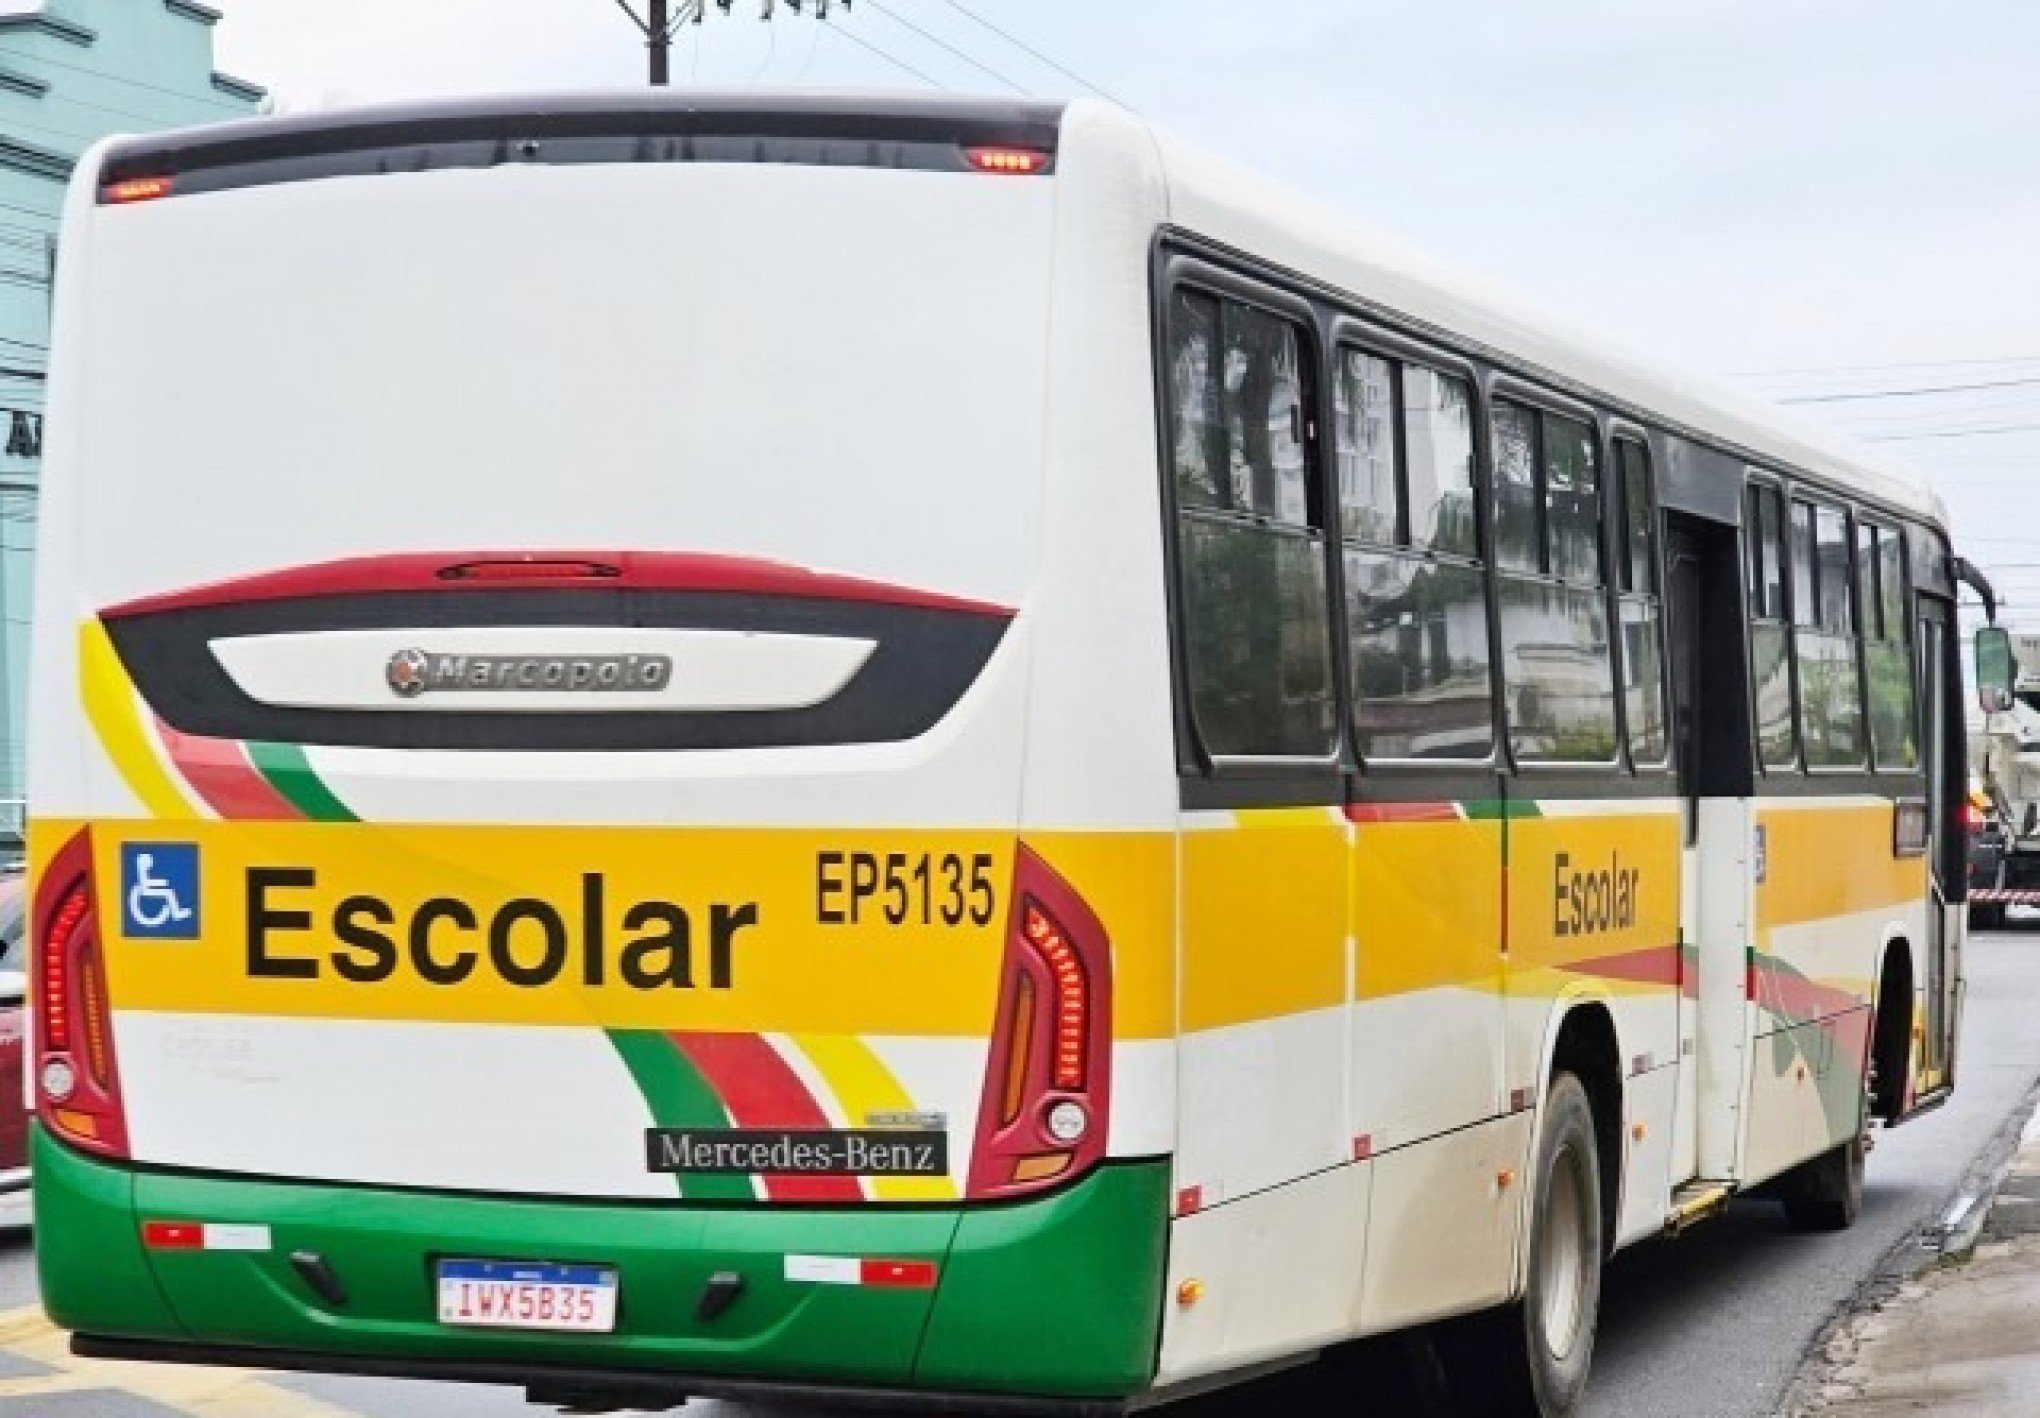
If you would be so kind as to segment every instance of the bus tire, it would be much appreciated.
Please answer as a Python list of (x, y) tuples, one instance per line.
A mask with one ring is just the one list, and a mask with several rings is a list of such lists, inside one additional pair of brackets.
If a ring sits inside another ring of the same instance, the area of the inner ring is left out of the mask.
[(1586, 1090), (1574, 1074), (1556, 1074), (1545, 1104), (1531, 1181), (1534, 1185), (1525, 1292), (1521, 1302), (1473, 1321), (1459, 1375), (1478, 1387), (1479, 1411), (1514, 1418), (1565, 1418), (1576, 1411), (1586, 1387), (1597, 1322), (1605, 1248), (1595, 1121)]
[(1860, 1135), (1787, 1173), (1780, 1181), (1777, 1189), (1789, 1224), (1798, 1231), (1829, 1232), (1848, 1229), (1861, 1213), (1866, 1153), (1864, 1138)]

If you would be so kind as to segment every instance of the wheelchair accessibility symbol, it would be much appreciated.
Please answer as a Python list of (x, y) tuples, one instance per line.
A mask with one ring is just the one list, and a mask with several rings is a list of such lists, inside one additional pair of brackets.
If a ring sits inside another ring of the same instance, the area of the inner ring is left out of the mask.
[(189, 843), (132, 843), (121, 846), (122, 934), (131, 939), (191, 940), (198, 938), (200, 927), (199, 862), (197, 845)]

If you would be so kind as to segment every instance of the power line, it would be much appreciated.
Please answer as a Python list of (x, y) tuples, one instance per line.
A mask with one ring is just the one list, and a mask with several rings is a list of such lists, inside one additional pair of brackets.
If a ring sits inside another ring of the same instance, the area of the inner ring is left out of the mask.
[(1867, 442), (1884, 442), (1987, 436), (2040, 431), (2040, 422), (1992, 427), (1865, 436)]
[(1736, 371), (1730, 373), (1731, 378), (1767, 378), (1817, 374), (1867, 373), (1950, 368), (1965, 368), (2040, 363), (2040, 355), (2032, 355), (1883, 364), (1840, 365)]
[(875, 44), (865, 40), (841, 25), (824, 26), (831, 33), (869, 52), (900, 70), (909, 74), (938, 89), (946, 89), (946, 84), (892, 55)]
[(867, 0), (871, 7), (890, 19), (1002, 84), (1017, 94), (1027, 97), (1030, 91), (1003, 73), (980, 61), (967, 52), (892, 10), (878, 0)]
[(1944, 394), (2040, 385), (2040, 376), (2002, 380), (1869, 391), (1833, 392), (1782, 397), (1774, 401), (1781, 404), (1796, 405), (1901, 398), (1923, 397)]
[(956, 0), (943, 0), (949, 7), (1054, 70), (1101, 97), (1129, 109), (1133, 107), (1101, 87), (1093, 83), (1053, 58), (991, 22)]

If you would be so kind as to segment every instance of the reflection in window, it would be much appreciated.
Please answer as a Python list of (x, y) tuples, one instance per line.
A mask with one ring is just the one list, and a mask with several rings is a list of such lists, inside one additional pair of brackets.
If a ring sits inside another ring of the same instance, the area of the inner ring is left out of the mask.
[(1811, 504), (1796, 500), (1792, 506), (1791, 541), (1792, 563), (1791, 569), (1793, 592), (1792, 617), (1794, 625), (1816, 627), (1819, 623), (1815, 584), (1816, 548)]
[(1861, 766), (1864, 762), (1862, 692), (1855, 643), (1851, 638), (1801, 630), (1796, 633), (1801, 731), (1808, 767)]
[(1193, 514), (1181, 522), (1184, 595), (1193, 710), (1204, 745), (1213, 756), (1326, 756), (1332, 750), (1336, 719), (1324, 557), (1320, 538), (1312, 535)]
[(1173, 297), (1171, 311), (1172, 457), (1178, 502), (1181, 506), (1223, 507), (1219, 470), (1224, 461), (1224, 423), (1220, 412), (1217, 379), (1217, 302), (1193, 291), (1178, 290)]
[(1616, 726), (1607, 605), (1601, 591), (1502, 577), (1500, 603), (1512, 743), (1516, 756), (1527, 761), (1606, 763), (1615, 758)]
[(1654, 522), (1654, 505), (1651, 493), (1648, 455), (1642, 446), (1623, 439), (1616, 444), (1623, 487), (1623, 591), (1653, 594), (1657, 591), (1653, 530)]
[(1781, 498), (1776, 489), (1758, 486), (1749, 489), (1750, 518), (1748, 530), (1750, 613), (1753, 618), (1782, 621), (1786, 618)]
[(1394, 364), (1356, 349), (1342, 351), (1335, 394), (1342, 534), (1348, 539), (1390, 546), (1398, 541), (1398, 505), (1395, 460)]
[(1905, 600), (1905, 556), (1903, 535), (1894, 529), (1865, 523), (1859, 524), (1858, 562), (1865, 635), (1865, 666), (1871, 747), (1874, 765), (1879, 771), (1909, 771), (1919, 766), (1914, 683), (1909, 648), (1910, 621)]
[(1295, 325), (1237, 302), (1185, 290), (1171, 298), (1170, 360), (1172, 477), (1178, 494), (1183, 614), (1192, 708), (1204, 747), (1212, 756), (1327, 756), (1334, 745), (1337, 715), (1323, 538), (1312, 528), (1304, 413), (1306, 400), (1303, 336)]
[(1412, 364), (1403, 368), (1404, 419), (1411, 541), (1415, 546), (1471, 559), (1477, 556), (1474, 452), (1470, 390), (1465, 382)]
[(1798, 766), (1791, 676), (1790, 631), (1782, 624), (1758, 623), (1751, 625), (1752, 663), (1760, 760), (1767, 769), (1791, 769)]
[(1624, 597), (1620, 603), (1623, 635), (1623, 669), (1626, 721), (1632, 759), (1638, 766), (1654, 766), (1664, 763), (1668, 742), (1664, 697), (1663, 647), (1660, 609), (1656, 598)]
[(1548, 573), (1581, 584), (1599, 584), (1602, 580), (1599, 544), (1601, 516), (1594, 429), (1576, 421), (1547, 413), (1542, 415), (1549, 548)]
[(1356, 730), (1362, 754), (1372, 759), (1486, 759), (1492, 751), (1493, 730), (1485, 577), (1478, 568), (1404, 553), (1380, 553), (1348, 548), (1344, 559), (1349, 615)]
[(1232, 506), (1298, 526), (1307, 524), (1309, 515), (1305, 478), (1304, 417), (1300, 342), (1293, 324), (1230, 300), (1221, 304), (1224, 363), (1224, 391)]
[(1851, 637), (1855, 631), (1851, 599), (1851, 557), (1847, 515), (1838, 509), (1821, 505), (1816, 512), (1818, 571), (1819, 624), (1822, 630), (1832, 635)]
[(1534, 572), (1542, 571), (1540, 513), (1536, 473), (1536, 415), (1526, 408), (1504, 402), (1495, 404), (1493, 424), (1494, 438), (1493, 454), (1496, 514), (1495, 531), (1497, 565), (1503, 568)]

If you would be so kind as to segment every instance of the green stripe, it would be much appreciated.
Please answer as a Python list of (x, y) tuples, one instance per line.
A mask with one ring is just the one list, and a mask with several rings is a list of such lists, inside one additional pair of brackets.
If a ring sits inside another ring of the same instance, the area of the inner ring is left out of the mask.
[[(605, 1032), (631, 1074), (660, 1127), (725, 1128), (731, 1123), (721, 1101), (699, 1072), (666, 1036), (656, 1031), (611, 1029)], [(681, 1191), (691, 1199), (754, 1201), (755, 1197), (748, 1178), (741, 1176), (690, 1175)]]
[(252, 742), (246, 745), (252, 763), (267, 781), (291, 803), (315, 821), (352, 822), (360, 820), (319, 778), (300, 745)]

